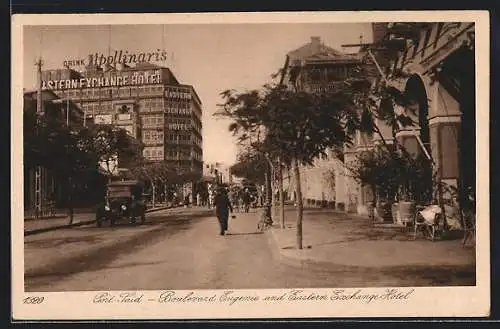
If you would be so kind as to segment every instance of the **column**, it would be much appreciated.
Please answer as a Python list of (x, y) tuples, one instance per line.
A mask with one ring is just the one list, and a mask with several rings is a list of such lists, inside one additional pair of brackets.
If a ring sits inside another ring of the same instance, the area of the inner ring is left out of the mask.
[[(459, 164), (459, 155), (460, 149), (459, 145), (461, 121), (461, 115), (458, 101), (452, 97), (444, 88), (437, 83), (433, 87), (433, 100), (429, 109), (429, 121), (431, 145), (431, 151), (436, 167), (439, 179), (445, 184), (457, 187), (460, 173)], [(450, 195), (443, 195), (443, 198), (450, 198)]]

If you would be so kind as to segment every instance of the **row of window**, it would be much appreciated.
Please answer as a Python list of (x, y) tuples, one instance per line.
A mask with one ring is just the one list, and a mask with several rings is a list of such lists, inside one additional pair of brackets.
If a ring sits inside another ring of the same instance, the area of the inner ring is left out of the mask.
[(170, 142), (184, 144), (190, 144), (193, 142), (198, 145), (201, 145), (202, 141), (199, 137), (193, 135), (185, 134), (164, 134), (164, 132), (160, 130), (143, 130), (142, 135), (142, 140), (145, 142), (154, 142), (163, 143), (165, 139)]
[(183, 109), (190, 109), (191, 107), (191, 102), (189, 101), (173, 101), (165, 100), (165, 106), (166, 108)]
[(155, 107), (163, 108), (164, 104), (164, 102), (163, 98), (151, 98), (149, 99), (140, 99), (138, 102), (139, 109), (141, 110), (146, 108)]
[(167, 140), (172, 141), (178, 141), (176, 140), (183, 141), (189, 141), (191, 140), (191, 136), (186, 134), (168, 134), (167, 136), (166, 134)]
[(163, 131), (149, 130), (144, 130), (142, 134), (142, 138), (143, 142), (148, 143), (163, 143), (164, 139), (164, 135)]
[(305, 78), (310, 81), (322, 81), (320, 80), (332, 81), (344, 79), (345, 77), (354, 75), (355, 71), (351, 68), (345, 67), (329, 67), (324, 69), (315, 68), (307, 70), (305, 74)]
[(163, 160), (164, 158), (164, 152), (163, 147), (152, 147), (148, 148), (145, 148), (143, 152), (143, 155), (146, 159), (151, 160)]
[(59, 93), (62, 97), (66, 98), (77, 99), (107, 99), (115, 97), (124, 98), (146, 96), (159, 95), (163, 96), (164, 91), (164, 87), (161, 85), (156, 85), (152, 86), (140, 86), (112, 88), (108, 87), (98, 88), (72, 89), (66, 90)]
[(170, 124), (184, 124), (188, 125), (191, 124), (191, 120), (190, 119), (180, 118), (172, 118), (168, 117), (167, 119), (166, 117), (166, 122)]
[(145, 127), (162, 127), (164, 124), (164, 116), (161, 114), (158, 114), (154, 115), (142, 116), (141, 121), (142, 119), (142, 125)]
[[(139, 100), (138, 104), (138, 108), (140, 112), (163, 112), (167, 114), (188, 115), (192, 113), (189, 105), (184, 104), (180, 104), (176, 107), (171, 107), (170, 102), (166, 102), (161, 98), (154, 98), (150, 99), (143, 99)], [(109, 101), (103, 101), (99, 102), (85, 102), (80, 105), (82, 109), (88, 112), (100, 112), (111, 111), (113, 107), (113, 102)]]

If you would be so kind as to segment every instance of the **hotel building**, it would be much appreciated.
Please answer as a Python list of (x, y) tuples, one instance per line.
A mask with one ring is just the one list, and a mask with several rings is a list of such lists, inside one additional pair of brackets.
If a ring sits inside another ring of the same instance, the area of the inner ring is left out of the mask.
[(68, 68), (42, 71), (42, 89), (51, 90), (61, 99), (69, 99), (82, 109), (85, 114), (84, 124), (111, 124), (124, 128), (134, 137), (141, 141), (144, 146), (143, 155), (147, 161), (163, 161), (183, 171), (197, 174), (202, 178), (202, 103), (193, 86), (180, 83), (169, 68), (162, 67), (148, 63), (142, 63), (132, 67), (122, 64), (98, 67), (92, 63), (81, 72)]

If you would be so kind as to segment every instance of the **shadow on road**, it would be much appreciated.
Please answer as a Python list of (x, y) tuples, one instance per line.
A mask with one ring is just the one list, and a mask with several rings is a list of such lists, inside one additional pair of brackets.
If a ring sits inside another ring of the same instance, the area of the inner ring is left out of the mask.
[[(86, 242), (90, 244), (102, 241), (107, 238), (116, 240), (116, 242), (98, 249), (90, 249), (88, 253), (79, 255), (68, 259), (62, 259), (40, 268), (25, 271), (25, 291), (36, 291), (37, 287), (48, 286), (53, 281), (82, 272), (99, 270), (103, 268), (121, 255), (130, 253), (137, 248), (142, 248), (146, 245), (151, 244), (161, 238), (166, 238), (181, 231), (187, 230), (196, 222), (211, 215), (212, 211), (201, 211), (190, 215), (180, 214), (167, 214), (164, 216), (156, 216), (142, 225), (126, 223), (111, 228), (107, 227), (100, 228), (96, 227), (91, 227), (81, 228), (82, 231), (86, 231), (90, 234), (80, 237), (58, 238), (46, 240), (30, 241), (29, 244), (44, 247), (56, 247), (63, 248), (65, 244), (76, 242)], [(115, 236), (111, 237), (107, 236), (106, 233), (116, 233), (119, 235), (119, 231), (125, 228), (129, 229), (134, 226), (139, 227), (150, 227), (146, 230), (138, 230), (137, 234), (121, 239)], [(98, 236), (93, 235), (96, 231), (105, 233), (105, 234)]]

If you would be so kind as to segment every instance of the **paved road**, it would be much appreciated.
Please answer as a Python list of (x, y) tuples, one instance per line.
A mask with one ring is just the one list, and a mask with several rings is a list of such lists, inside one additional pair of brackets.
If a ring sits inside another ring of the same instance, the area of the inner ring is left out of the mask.
[[(276, 261), (266, 234), (256, 232), (257, 217), (255, 213), (237, 215), (237, 219), (231, 219), (228, 236), (218, 236), (218, 224), (211, 211), (196, 209), (171, 209), (148, 214), (148, 222), (142, 226), (123, 226), (111, 228), (98, 228), (91, 226), (60, 230), (25, 237), (25, 291), (139, 290), (188, 289), (252, 289), (306, 287), (391, 286), (398, 285), (408, 279), (414, 285), (420, 278), (394, 273), (368, 273), (364, 270), (355, 270), (339, 267), (327, 269), (310, 266), (289, 266)], [(425, 283), (426, 279), (422, 278), (421, 282)]]
[(100, 229), (90, 226), (55, 231), (25, 238), (25, 285), (27, 291), (119, 290), (202, 289), (243, 288), (281, 288), (287, 286), (328, 286), (328, 279), (315, 276), (308, 272), (297, 269), (293, 272), (276, 262), (271, 253), (266, 235), (256, 232), (256, 213), (240, 215), (230, 223), (229, 236), (218, 236), (218, 223), (209, 211), (180, 209), (162, 211), (148, 215), (148, 223), (143, 226), (126, 226)]

